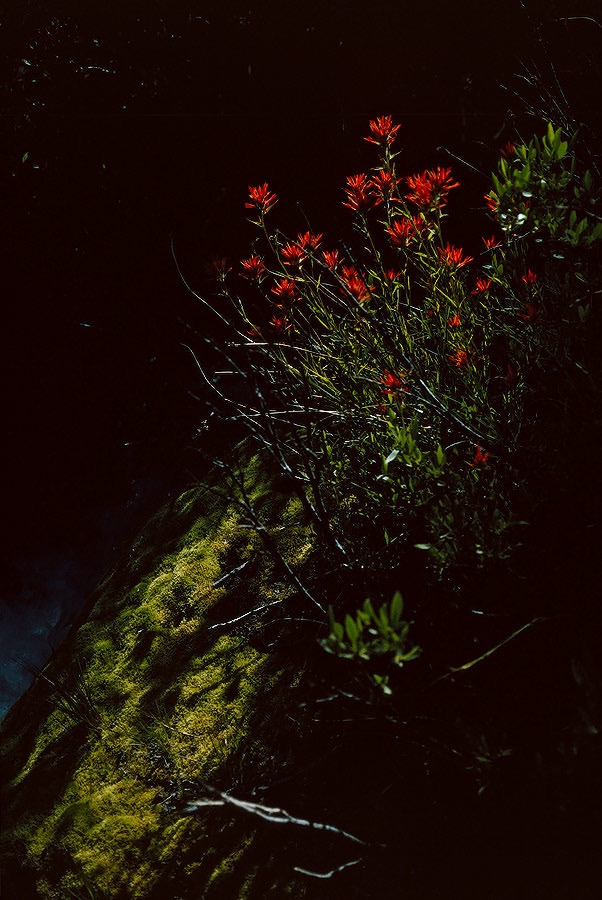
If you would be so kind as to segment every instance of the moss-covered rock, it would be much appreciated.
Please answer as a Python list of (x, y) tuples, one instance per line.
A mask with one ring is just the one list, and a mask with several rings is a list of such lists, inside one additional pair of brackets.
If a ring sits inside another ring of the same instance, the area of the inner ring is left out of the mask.
[[(289, 591), (253, 529), (245, 527), (244, 515), (223, 494), (215, 476), (202, 487), (189, 490), (157, 515), (135, 544), (127, 561), (102, 584), (71, 635), (3, 723), (2, 767), (6, 777), (3, 796), (5, 884), (6, 896), (63, 899), (67, 897), (253, 897), (288, 894), (299, 879), (277, 871), (257, 836), (257, 823), (214, 805), (195, 818), (185, 814), (186, 802), (200, 794), (204, 782), (229, 790), (255, 787), (273, 778), (277, 755), (294, 743), (298, 721), (283, 720), (282, 711), (299, 676), (299, 660), (280, 658), (252, 639), (259, 614), (246, 615), (251, 608), (276, 605)], [(243, 460), (252, 497), (289, 559), (300, 565), (311, 551), (311, 537), (295, 500), (273, 492), (258, 458)], [(296, 885), (294, 896), (303, 896), (302, 884)]]

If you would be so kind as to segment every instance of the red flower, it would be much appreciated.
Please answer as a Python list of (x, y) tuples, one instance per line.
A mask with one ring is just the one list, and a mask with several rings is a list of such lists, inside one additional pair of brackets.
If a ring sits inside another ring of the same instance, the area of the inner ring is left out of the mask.
[(391, 197), (400, 179), (395, 178), (392, 173), (384, 170), (379, 170), (371, 180), (370, 184), (380, 199), (387, 202)]
[(526, 275), (522, 275), (522, 281), (529, 286), (534, 284), (538, 281), (538, 277), (536, 273), (529, 269)]
[(454, 354), (448, 357), (448, 358), (452, 364), (459, 368), (465, 367), (469, 364), (470, 360), (470, 354), (467, 350), (463, 349), (457, 349)]
[(461, 268), (473, 260), (472, 256), (462, 257), (463, 249), (454, 247), (448, 243), (444, 248), (438, 248), (440, 258), (443, 263), (450, 267)]
[(274, 315), (269, 323), (270, 328), (277, 333), (283, 333), (291, 327), (287, 320), (286, 316), (278, 316)]
[(322, 240), (323, 234), (314, 235), (309, 231), (303, 233), (299, 233), (297, 237), (297, 244), (305, 250), (316, 251), (320, 245)]
[(482, 239), (484, 243), (486, 248), (490, 250), (495, 249), (501, 246), (501, 240), (496, 239), (494, 235), (488, 238), (484, 237)]
[(491, 191), (490, 193), (484, 196), (484, 198), (490, 211), (495, 214), (497, 213), (499, 205), (499, 198), (495, 192)]
[(370, 121), (369, 125), (372, 135), (363, 139), (367, 141), (379, 145), (385, 145), (389, 146), (395, 139), (397, 133), (401, 126), (399, 125), (393, 126), (391, 114), (386, 116), (382, 116)]
[(407, 246), (416, 235), (417, 231), (417, 227), (415, 223), (412, 219), (407, 218), (399, 219), (394, 220), (391, 226), (386, 229), (386, 233), (390, 236), (392, 242), (395, 246), (399, 247), (403, 245)]
[(295, 287), (295, 283), (293, 280), (285, 278), (281, 278), (271, 290), (279, 299), (281, 301), (291, 303), (297, 299), (297, 295)]
[(268, 213), (273, 207), (277, 201), (276, 195), (271, 193), (267, 183), (256, 187), (248, 186), (250, 202), (246, 202), (244, 207), (258, 210), (262, 216)]
[(502, 156), (506, 158), (513, 156), (516, 148), (516, 146), (513, 142), (509, 140), (499, 151)]
[(211, 275), (219, 281), (225, 281), (226, 277), (232, 270), (227, 264), (227, 260), (224, 258), (214, 258), (209, 266), (206, 267), (210, 275)]
[(370, 299), (371, 294), (371, 290), (367, 285), (364, 279), (359, 273), (355, 267), (351, 266), (343, 266), (342, 269), (341, 279), (346, 289), (358, 303), (363, 303)]
[(307, 252), (316, 251), (320, 245), (323, 235), (321, 234), (315, 235), (309, 231), (298, 234), (296, 241), (287, 243), (281, 251), (281, 254), (286, 264), (293, 265), (297, 265), (307, 258)]
[(400, 271), (391, 269), (387, 269), (384, 273), (385, 277), (388, 281), (392, 282), (396, 281), (396, 279), (400, 277), (401, 273)]
[(526, 303), (524, 308), (526, 312), (519, 313), (519, 316), (527, 322), (531, 323), (535, 321), (539, 314), (541, 310), (540, 306), (532, 303)]
[(381, 202), (379, 198), (374, 196), (371, 192), (371, 181), (365, 173), (346, 177), (347, 187), (345, 190), (347, 201), (342, 204), (356, 212), (361, 212), (371, 208)]
[(461, 321), (460, 317), (456, 314), (455, 313), (452, 317), (448, 318), (447, 323), (450, 327), (458, 327), (461, 325)]
[(253, 327), (245, 333), (253, 340), (263, 340), (263, 336), (258, 328)]
[(399, 377), (385, 369), (383, 377), (379, 379), (384, 386), (381, 390), (381, 394), (390, 395), (397, 393), (400, 390), (407, 391), (407, 386), (404, 385), (403, 380), (405, 377), (405, 373), (400, 373)]
[(476, 283), (475, 289), (470, 292), (473, 294), (486, 293), (489, 289), (492, 283), (492, 279), (484, 278), (477, 278)]
[(459, 182), (453, 182), (451, 178), (451, 169), (438, 167), (434, 170), (426, 170), (422, 173), (407, 177), (406, 180), (410, 191), (405, 197), (422, 209), (441, 209), (447, 201), (447, 195), (451, 189), (459, 186)]
[(260, 256), (254, 255), (241, 261), (241, 265), (244, 271), (241, 274), (244, 278), (261, 282), (267, 273), (267, 271), (263, 261)]
[(331, 270), (335, 270), (340, 263), (339, 252), (337, 249), (332, 251), (323, 251), (322, 255), (325, 263), (326, 267)]
[(483, 451), (480, 445), (477, 445), (475, 455), (472, 463), (468, 464), (474, 468), (487, 468), (488, 464), (489, 452), (483, 452)]
[(306, 254), (303, 248), (297, 244), (287, 243), (281, 250), (281, 255), (286, 265), (298, 265), (306, 258)]

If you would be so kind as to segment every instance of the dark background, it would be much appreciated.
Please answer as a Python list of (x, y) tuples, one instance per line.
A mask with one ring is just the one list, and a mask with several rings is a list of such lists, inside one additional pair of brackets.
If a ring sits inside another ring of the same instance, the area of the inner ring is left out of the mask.
[(389, 112), (402, 124), (400, 169), (408, 173), (451, 161), (463, 185), (466, 240), (489, 182), (450, 158), (453, 153), (490, 172), (498, 148), (519, 128), (532, 128), (522, 99), (538, 93), (519, 77), (525, 66), (538, 69), (553, 92), (557, 75), (576, 119), (592, 123), (599, 92), (598, 52), (602, 30), (598, 2), (503, 3), (315, 2), (156, 0), (33, 2), (6, 0), (0, 13), (0, 187), (2, 200), (3, 386), (2, 498), (3, 502), (0, 715), (24, 687), (23, 659), (39, 665), (64, 632), (71, 616), (114, 558), (115, 549), (162, 500), (197, 476), (187, 451), (204, 416), (194, 365), (180, 342), (193, 339), (184, 322), (200, 332), (214, 327), (180, 283), (170, 250), (171, 239), (186, 277), (200, 290), (208, 289), (205, 267), (216, 256), (235, 262), (246, 254), (252, 231), (243, 214), (248, 185), (268, 181), (279, 196), (278, 221), (295, 229), (305, 226), (304, 215), (334, 242), (348, 218), (340, 203), (345, 176), (370, 167), (374, 151), (362, 141), (369, 119)]

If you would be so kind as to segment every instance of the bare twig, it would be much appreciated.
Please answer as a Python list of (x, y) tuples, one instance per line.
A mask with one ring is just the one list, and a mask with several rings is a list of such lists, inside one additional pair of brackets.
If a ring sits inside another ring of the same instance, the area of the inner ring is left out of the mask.
[(351, 842), (364, 846), (369, 846), (369, 843), (348, 832), (333, 825), (309, 820), (297, 817), (280, 808), (266, 806), (234, 797), (204, 783), (203, 787), (210, 796), (206, 798), (190, 801), (183, 811), (188, 814), (193, 814), (205, 807), (218, 805), (234, 807), (270, 823), (284, 825), (292, 825), (327, 832), (342, 837)]
[(281, 603), (283, 601), (279, 599), (255, 608), (246, 612), (239, 616), (232, 619), (209, 626), (207, 630), (212, 630), (217, 628), (224, 627), (234, 624), (254, 614), (272, 607)]
[(322, 873), (316, 872), (299, 867), (294, 867), (294, 871), (311, 877), (322, 879), (330, 878), (348, 868), (363, 862), (363, 858), (361, 857), (345, 863), (331, 870)]

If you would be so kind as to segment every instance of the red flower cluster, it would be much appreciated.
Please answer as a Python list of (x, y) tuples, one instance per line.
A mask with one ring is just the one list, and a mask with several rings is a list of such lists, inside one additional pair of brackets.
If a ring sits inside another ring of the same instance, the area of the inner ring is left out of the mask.
[(461, 325), (461, 321), (460, 317), (456, 314), (454, 314), (454, 315), (449, 318), (448, 318), (447, 322), (448, 326), (453, 327), (458, 327)]
[(382, 202), (387, 202), (391, 199), (392, 195), (395, 190), (397, 185), (401, 179), (396, 178), (390, 171), (380, 170), (372, 177), (370, 184), (378, 198)]
[(460, 348), (455, 351), (453, 355), (449, 356), (448, 358), (452, 364), (458, 368), (462, 368), (467, 367), (471, 359), (471, 353), (465, 349)]
[(315, 235), (308, 231), (307, 232), (298, 234), (296, 241), (287, 243), (281, 251), (281, 255), (284, 261), (288, 265), (298, 265), (307, 258), (308, 253), (317, 250), (320, 245), (323, 234)]
[(395, 139), (397, 133), (401, 126), (392, 124), (392, 115), (378, 117), (368, 123), (372, 134), (363, 140), (379, 145), (390, 146)]
[(513, 142), (509, 140), (499, 151), (501, 155), (505, 158), (509, 158), (514, 155), (516, 146)]
[(271, 288), (271, 292), (277, 296), (281, 304), (287, 304), (289, 305), (297, 299), (297, 294), (294, 280), (282, 278)]
[(499, 204), (499, 198), (495, 192), (491, 191), (490, 193), (484, 196), (484, 198), (490, 211), (496, 215), (498, 210)]
[(461, 268), (474, 260), (470, 256), (463, 257), (463, 249), (454, 247), (448, 243), (444, 248), (438, 248), (439, 255), (442, 262), (449, 267)]
[(501, 246), (501, 240), (496, 239), (494, 235), (488, 238), (484, 237), (482, 239), (487, 249), (492, 250), (497, 248)]
[(278, 334), (282, 334), (289, 330), (291, 326), (287, 319), (286, 315), (278, 316), (274, 315), (270, 321), (269, 326), (272, 331)]
[(342, 204), (356, 212), (363, 212), (371, 208), (381, 202), (379, 198), (372, 193), (372, 180), (364, 173), (346, 177), (347, 185), (345, 189), (347, 201)]
[(229, 267), (225, 258), (214, 258), (208, 268), (210, 274), (219, 281), (225, 281), (227, 275), (233, 270)]
[(245, 207), (251, 209), (257, 209), (262, 216), (268, 213), (273, 207), (277, 201), (276, 195), (269, 190), (267, 183), (256, 187), (248, 186), (250, 201), (245, 203)]
[(280, 250), (283, 261), (287, 265), (299, 265), (302, 261), (306, 259), (307, 255), (304, 249), (299, 244), (293, 243), (288, 243)]
[(541, 309), (539, 305), (531, 303), (526, 303), (524, 307), (525, 311), (519, 314), (522, 319), (530, 323), (534, 322), (539, 315)]
[(487, 468), (488, 464), (489, 452), (484, 452), (479, 444), (477, 445), (475, 455), (473, 461), (469, 465), (473, 468)]
[(404, 384), (403, 380), (406, 376), (404, 372), (395, 375), (388, 370), (385, 370), (382, 378), (379, 379), (384, 386), (381, 390), (381, 394), (390, 395), (396, 394), (400, 390), (407, 391), (408, 387)]
[(249, 280), (252, 280), (260, 283), (267, 274), (266, 268), (262, 258), (256, 255), (250, 257), (241, 261), (242, 271), (241, 276)]
[(475, 289), (470, 292), (474, 294), (486, 293), (489, 289), (492, 283), (492, 279), (486, 278), (477, 278), (476, 283)]
[(526, 275), (522, 275), (522, 281), (529, 286), (533, 285), (537, 282), (538, 278), (537, 274), (530, 269), (529, 269)]
[(309, 231), (297, 235), (297, 242), (303, 249), (311, 251), (316, 251), (320, 246), (323, 235), (322, 233), (315, 235)]
[(451, 169), (438, 167), (434, 170), (426, 170), (422, 173), (407, 177), (406, 181), (410, 190), (405, 198), (416, 204), (421, 210), (430, 210), (441, 209), (447, 201), (447, 195), (451, 189), (459, 186), (460, 182), (453, 182), (451, 178)]
[(363, 303), (370, 299), (371, 291), (366, 282), (354, 266), (342, 266), (341, 280), (347, 290), (358, 303)]
[(420, 217), (411, 218), (400, 218), (394, 219), (392, 225), (385, 230), (390, 237), (393, 244), (398, 247), (407, 246), (411, 241), (423, 227), (423, 223)]
[(335, 249), (336, 250), (330, 251), (323, 251), (322, 255), (327, 268), (333, 271), (337, 268), (341, 261), (339, 257), (339, 251)]

